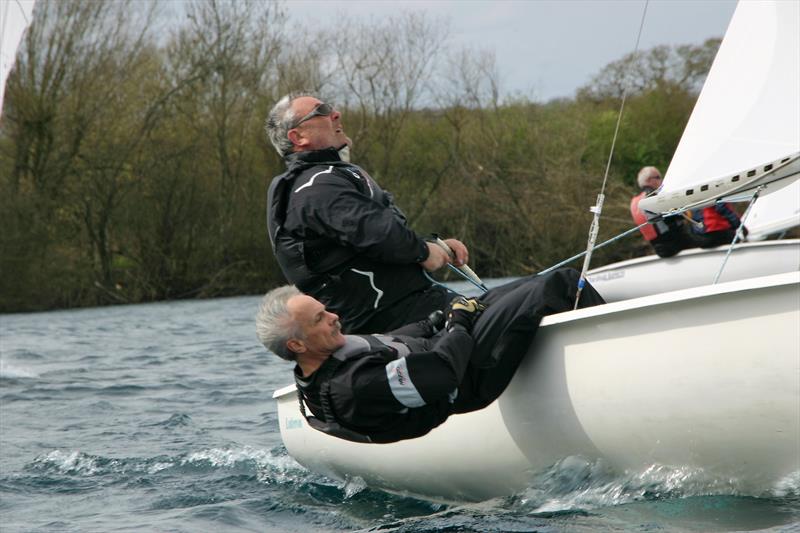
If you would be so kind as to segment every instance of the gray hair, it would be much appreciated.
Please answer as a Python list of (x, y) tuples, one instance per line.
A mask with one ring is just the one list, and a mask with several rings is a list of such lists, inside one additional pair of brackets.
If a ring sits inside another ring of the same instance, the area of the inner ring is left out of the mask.
[(656, 167), (652, 166), (642, 167), (637, 176), (637, 182), (639, 187), (642, 188), (646, 185), (648, 180), (652, 177), (659, 176), (660, 178), (661, 174), (660, 171)]
[(265, 131), (268, 138), (280, 156), (284, 157), (292, 153), (293, 149), (293, 145), (288, 137), (288, 133), (292, 126), (295, 120), (295, 114), (291, 107), (292, 102), (299, 97), (315, 95), (304, 91), (296, 91), (283, 96), (271, 109), (265, 122)]
[(302, 339), (302, 333), (299, 327), (291, 319), (287, 304), (291, 297), (302, 294), (294, 285), (286, 285), (269, 291), (263, 298), (258, 312), (256, 316), (256, 333), (258, 338), (266, 348), (285, 360), (293, 361), (297, 358), (294, 353), (289, 350), (286, 344), (289, 339), (295, 338)]

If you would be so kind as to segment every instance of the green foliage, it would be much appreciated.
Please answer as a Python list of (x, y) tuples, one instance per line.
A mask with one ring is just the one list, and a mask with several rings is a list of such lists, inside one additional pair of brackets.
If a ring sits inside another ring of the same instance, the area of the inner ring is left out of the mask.
[[(271, 254), (265, 227), (265, 200), (268, 181), (284, 167), (265, 139), (261, 124), (273, 102), (289, 89), (315, 89), (339, 102), (348, 133), (355, 141), (352, 157), (395, 196), (417, 232), (457, 236), (469, 245), (472, 267), (483, 276), (518, 275), (538, 271), (584, 249), (593, 205), (602, 182), (619, 110), (620, 80), (633, 71), (638, 78), (629, 94), (610, 171), (601, 240), (631, 226), (628, 204), (636, 171), (647, 164), (666, 168), (694, 103), (697, 89), (719, 42), (674, 48), (663, 47), (608, 65), (576, 98), (537, 103), (521, 96), (501, 101), (493, 54), (478, 50), (448, 51), (439, 25), (413, 13), (374, 25), (342, 25), (301, 49), (283, 31), (287, 19), (278, 3), (197, 1), (186, 5), (186, 22), (167, 37), (148, 34), (158, 4), (42, 0), (7, 87), (0, 141), (0, 312), (180, 298), (260, 293), (285, 281)], [(627, 244), (595, 253), (595, 265), (642, 253), (641, 240), (633, 237)]]

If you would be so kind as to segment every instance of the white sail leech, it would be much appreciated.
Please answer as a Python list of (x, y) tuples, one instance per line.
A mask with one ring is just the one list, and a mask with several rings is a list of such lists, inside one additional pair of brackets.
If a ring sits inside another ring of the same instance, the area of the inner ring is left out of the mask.
[(763, 184), (770, 184), (762, 194), (767, 195), (789, 184), (800, 175), (800, 5), (799, 1), (765, 1), (739, 3), (680, 142), (658, 193), (641, 201), (640, 207), (649, 211), (664, 213), (682, 209), (690, 205), (709, 204), (731, 192), (752, 189)]
[(24, 33), (32, 20), (34, 0), (17, 0), (15, 1), (5, 1), (0, 4), (0, 114), (2, 111), (6, 82), (15, 62), (16, 54)]

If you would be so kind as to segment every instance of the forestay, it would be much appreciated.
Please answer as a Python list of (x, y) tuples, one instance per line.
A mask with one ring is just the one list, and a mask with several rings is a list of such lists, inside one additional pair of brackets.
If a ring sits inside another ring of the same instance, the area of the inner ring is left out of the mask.
[(762, 197), (797, 178), (800, 167), (800, 33), (800, 2), (776, 0), (739, 3), (680, 142), (666, 174), (663, 185), (655, 195), (642, 200), (640, 207), (649, 211), (662, 213), (691, 206), (709, 204), (731, 192), (738, 192), (771, 183), (762, 193)]

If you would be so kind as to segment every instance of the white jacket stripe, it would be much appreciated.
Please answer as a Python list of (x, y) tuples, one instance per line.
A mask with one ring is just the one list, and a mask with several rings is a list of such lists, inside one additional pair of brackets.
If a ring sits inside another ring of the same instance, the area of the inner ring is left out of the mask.
[(322, 174), (332, 174), (334, 166), (330, 166), (327, 170), (319, 172), (313, 175), (307, 182), (296, 189), (294, 192), (295, 194), (305, 188), (310, 187), (314, 184), (314, 181), (316, 177)]
[(414, 408), (424, 406), (425, 402), (417, 390), (410, 377), (407, 366), (405, 357), (389, 362), (385, 367), (387, 377), (392, 393), (397, 400), (403, 405), (410, 408)]

